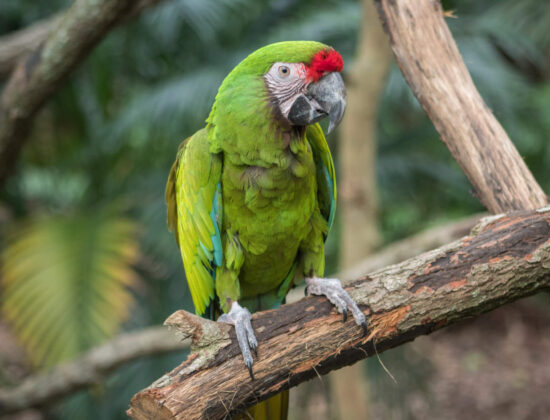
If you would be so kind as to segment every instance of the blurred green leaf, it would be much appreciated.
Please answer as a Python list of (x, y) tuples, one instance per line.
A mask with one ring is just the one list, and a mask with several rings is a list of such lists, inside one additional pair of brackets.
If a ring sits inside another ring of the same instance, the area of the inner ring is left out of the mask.
[(115, 334), (129, 314), (135, 300), (131, 291), (138, 285), (139, 278), (132, 266), (138, 256), (137, 225), (128, 219), (99, 212), (95, 214), (33, 219), (14, 229), (8, 238), (6, 248), (2, 254), (3, 276), (2, 312), (26, 347), (32, 360), (36, 365), (49, 366), (67, 359)]

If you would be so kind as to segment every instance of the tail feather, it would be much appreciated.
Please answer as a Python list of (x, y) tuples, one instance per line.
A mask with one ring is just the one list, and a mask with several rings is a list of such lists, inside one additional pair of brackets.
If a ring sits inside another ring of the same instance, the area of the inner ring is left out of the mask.
[(245, 412), (233, 418), (233, 420), (287, 420), (288, 413), (289, 391), (286, 390), (281, 393), (274, 396), (250, 408)]

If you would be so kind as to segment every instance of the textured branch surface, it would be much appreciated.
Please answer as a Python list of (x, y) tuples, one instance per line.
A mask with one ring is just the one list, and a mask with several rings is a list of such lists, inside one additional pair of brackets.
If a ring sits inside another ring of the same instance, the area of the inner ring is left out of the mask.
[[(38, 45), (15, 69), (2, 94), (0, 101), (0, 185), (4, 182), (10, 172), (25, 141), (33, 117), (40, 108), (52, 95), (60, 84), (106, 34), (118, 23), (138, 13), (145, 7), (160, 2), (161, 0), (134, 1), (130, 0), (77, 0), (62, 16), (54, 18), (49, 23), (39, 27), (40, 34), (31, 36), (26, 32), (30, 43)], [(21, 39), (14, 35), (11, 40), (12, 43)], [(40, 37), (47, 37), (44, 43), (39, 42)], [(21, 43), (18, 47), (23, 48)]]
[(100, 383), (104, 376), (113, 369), (132, 360), (149, 355), (160, 354), (183, 349), (189, 346), (189, 342), (183, 342), (174, 336), (174, 334), (161, 327), (153, 327), (141, 331), (122, 334), (109, 342), (91, 350), (75, 360), (58, 366), (51, 371), (31, 376), (15, 387), (7, 389), (0, 389), (0, 416), (10, 413), (50, 403), (72, 392), (94, 384)]
[(525, 211), (483, 219), (470, 235), (443, 247), (378, 271), (348, 284), (348, 290), (368, 317), (369, 333), (365, 338), (351, 319), (344, 324), (327, 300), (320, 297), (308, 297), (278, 309), (254, 314), (253, 325), (260, 343), (254, 370), (256, 379), (251, 381), (241, 359), (232, 328), (179, 311), (166, 321), (194, 339), (195, 352), (185, 362), (133, 397), (128, 414), (136, 419), (219, 419), (228, 413), (250, 406), (280, 391), (312, 378), (400, 344), (466, 318), (482, 313), (550, 286), (550, 207), (536, 211)]
[(356, 279), (365, 274), (405, 260), (413, 257), (419, 254), (442, 246), (467, 235), (483, 216), (487, 216), (487, 213), (478, 213), (458, 220), (441, 225), (429, 228), (419, 233), (392, 243), (369, 256), (358, 263), (338, 274), (338, 277), (344, 280), (351, 280)]
[(443, 12), (439, 0), (375, 0), (398, 64), (405, 78), (445, 143), (466, 174), (475, 189), (480, 200), (491, 213), (500, 213), (513, 210), (538, 208), (547, 204), (547, 197), (538, 185), (504, 130), (484, 102), (475, 87), (443, 17)]
[[(24, 28), (0, 37), (0, 79), (6, 79), (20, 60), (44, 43), (46, 39), (61, 18), (62, 14), (59, 14), (36, 22), (29, 26)], [(123, 22), (130, 20), (140, 13), (145, 8), (156, 4), (164, 0), (142, 0), (134, 2), (129, 10), (122, 18)]]
[(51, 30), (59, 20), (60, 14), (34, 23), (30, 26), (0, 37), (0, 79), (4, 79), (8, 77), (18, 62), (42, 44), (49, 34)]

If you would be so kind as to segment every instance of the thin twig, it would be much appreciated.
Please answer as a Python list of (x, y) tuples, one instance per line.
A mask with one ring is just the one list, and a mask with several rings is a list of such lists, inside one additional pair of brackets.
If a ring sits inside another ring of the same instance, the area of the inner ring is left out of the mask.
[(90, 350), (75, 360), (57, 366), (48, 372), (35, 374), (27, 378), (20, 384), (14, 387), (6, 388), (0, 388), (0, 417), (4, 414), (18, 411), (51, 403), (71, 393), (97, 383), (109, 372), (126, 363), (142, 357), (155, 355), (189, 348), (189, 340), (181, 341), (165, 327), (152, 327), (139, 331), (122, 334), (108, 342)]

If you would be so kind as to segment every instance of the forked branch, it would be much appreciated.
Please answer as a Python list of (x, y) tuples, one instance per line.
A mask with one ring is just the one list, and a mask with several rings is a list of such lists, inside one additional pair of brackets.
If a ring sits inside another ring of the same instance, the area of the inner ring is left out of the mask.
[[(7, 49), (18, 52), (13, 56), (21, 61), (14, 68), (11, 78), (5, 86), (0, 99), (0, 186), (4, 183), (10, 173), (25, 142), (34, 116), (72, 71), (90, 52), (117, 24), (137, 15), (145, 8), (158, 3), (163, 0), (78, 0), (63, 14), (54, 18), (32, 30), (24, 31), (19, 35), (13, 35), (8, 40), (10, 48), (2, 48), (3, 53)], [(22, 57), (19, 53), (26, 47), (34, 47), (31, 52)]]

